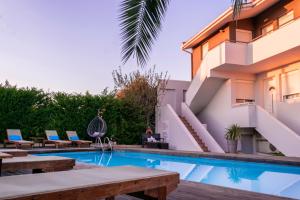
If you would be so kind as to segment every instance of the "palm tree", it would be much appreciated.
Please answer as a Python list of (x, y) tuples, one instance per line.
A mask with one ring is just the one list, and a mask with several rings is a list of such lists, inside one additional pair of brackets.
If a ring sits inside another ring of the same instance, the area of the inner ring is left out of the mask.
[[(168, 7), (170, 0), (122, 0), (120, 7), (120, 25), (121, 29), (122, 51), (121, 51), (123, 63), (126, 63), (130, 57), (135, 57), (138, 65), (142, 67), (146, 64), (150, 54), (152, 46), (157, 38), (162, 26), (162, 22)], [(245, 0), (231, 0), (233, 9), (233, 18), (236, 20), (242, 8), (242, 6)]]

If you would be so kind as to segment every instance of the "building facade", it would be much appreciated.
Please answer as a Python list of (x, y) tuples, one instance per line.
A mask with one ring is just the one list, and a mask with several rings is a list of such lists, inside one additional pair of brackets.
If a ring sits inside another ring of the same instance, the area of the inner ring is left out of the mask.
[[(280, 152), (288, 156), (300, 156), (300, 18), (300, 0), (252, 0), (245, 4), (237, 20), (233, 20), (231, 7), (192, 38), (183, 43), (182, 49), (191, 53), (191, 82), (185, 93), (185, 97), (180, 109), (174, 108), (167, 103), (159, 110), (160, 116), (157, 123), (162, 124), (157, 131), (165, 133), (172, 141), (176, 140), (175, 135), (179, 135), (190, 138), (189, 144), (185, 145), (181, 144), (175, 145), (173, 149), (202, 151), (223, 152), (227, 150), (227, 142), (224, 136), (226, 128), (233, 124), (238, 124), (242, 129), (242, 137), (238, 148), (244, 153), (276, 153)], [(182, 123), (181, 128), (177, 128), (177, 134), (171, 129), (173, 123)], [(164, 115), (174, 110), (172, 117)]]

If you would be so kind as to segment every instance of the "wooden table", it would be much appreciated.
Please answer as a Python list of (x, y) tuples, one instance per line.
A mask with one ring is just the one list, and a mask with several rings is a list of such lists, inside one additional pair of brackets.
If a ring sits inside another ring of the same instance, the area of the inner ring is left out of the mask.
[(168, 143), (162, 142), (145, 142), (145, 146), (148, 148), (153, 148), (164, 149), (168, 149), (169, 147)]
[(2, 159), (7, 158), (12, 158), (12, 155), (5, 153), (0, 152), (0, 175), (1, 177), (2, 165)]
[(44, 147), (44, 142), (45, 138), (43, 137), (30, 137), (30, 138), (34, 143), (38, 143), (39, 145), (40, 148), (41, 146)]

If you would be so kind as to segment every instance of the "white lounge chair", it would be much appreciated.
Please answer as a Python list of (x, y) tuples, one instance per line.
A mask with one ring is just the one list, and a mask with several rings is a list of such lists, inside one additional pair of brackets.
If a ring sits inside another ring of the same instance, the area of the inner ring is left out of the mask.
[(68, 138), (71, 142), (75, 144), (79, 147), (83, 146), (87, 146), (89, 147), (92, 142), (90, 141), (84, 140), (80, 140), (76, 131), (66, 131)]
[(56, 130), (47, 130), (45, 131), (47, 138), (47, 140), (43, 142), (46, 144), (55, 144), (56, 148), (61, 147), (70, 146), (72, 142), (70, 141), (65, 140), (61, 140), (58, 135)]
[(34, 142), (25, 140), (24, 141), (21, 132), (19, 129), (7, 129), (7, 140), (4, 141), (4, 146), (6, 147), (7, 144), (15, 144), (16, 148), (20, 148), (25, 146), (29, 147), (28, 146), (32, 148), (34, 144)]

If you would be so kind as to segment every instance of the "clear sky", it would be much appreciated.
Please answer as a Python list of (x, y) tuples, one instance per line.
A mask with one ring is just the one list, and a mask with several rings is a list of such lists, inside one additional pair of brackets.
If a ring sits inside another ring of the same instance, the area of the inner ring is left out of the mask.
[[(26, 86), (32, 86), (52, 91), (79, 92), (89, 91), (94, 94), (98, 93), (106, 87), (113, 88), (112, 70), (116, 69), (121, 65), (119, 28), (118, 23), (118, 12), (120, 0), (0, 0), (0, 82), (8, 81), (21, 87)], [(171, 0), (162, 31), (152, 51), (151, 58), (148, 66), (156, 65), (156, 69), (160, 71), (168, 71), (171, 79), (190, 80), (190, 56), (180, 49), (181, 43), (189, 38), (199, 31), (221, 13), (230, 6), (232, 0)], [(131, 61), (122, 68), (125, 73), (137, 69), (135, 61)]]

